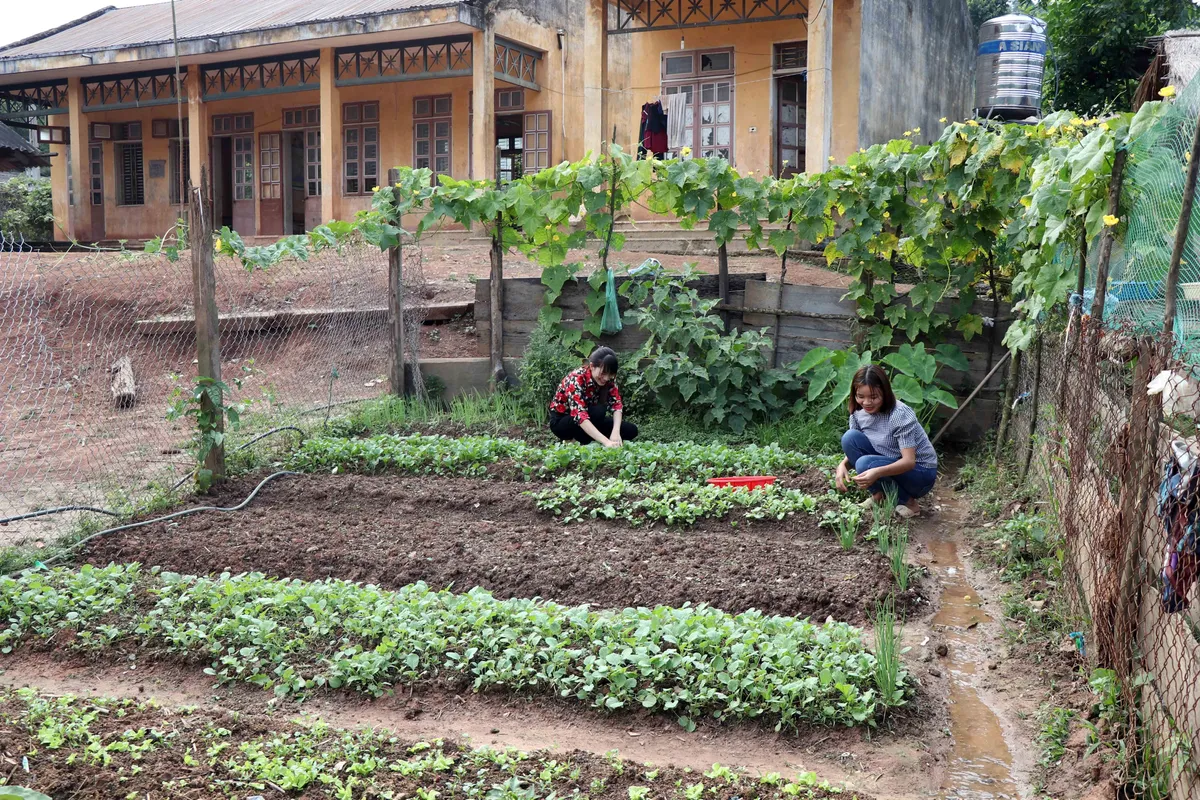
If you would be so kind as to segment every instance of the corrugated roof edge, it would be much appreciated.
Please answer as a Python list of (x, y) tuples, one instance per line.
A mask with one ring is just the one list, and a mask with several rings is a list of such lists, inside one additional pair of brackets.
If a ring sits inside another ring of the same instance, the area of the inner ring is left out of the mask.
[[(61, 31), (90, 20), (117, 7), (109, 7), (89, 16), (28, 39), (8, 45), (0, 49), (0, 60), (27, 58), (46, 58), (130, 47), (142, 47), (172, 43), (171, 39), (140, 42), (136, 44), (119, 45), (114, 48), (106, 47), (96, 47), (41, 53), (34, 56), (4, 56), (7, 50), (35, 42)], [(253, 33), (299, 26), (341, 21), (368, 16), (378, 16), (389, 12), (379, 12), (375, 14), (357, 14), (308, 20), (301, 22), (241, 30), (218, 34), (180, 38), (181, 42), (208, 39), (220, 36)], [(457, 5), (475, 6), (474, 0), (435, 0), (402, 9), (403, 12), (418, 11)]]
[(91, 21), (111, 11), (116, 10), (117, 6), (108, 6), (56, 27), (15, 42), (0, 47), (0, 54), (7, 50), (32, 44), (77, 26)]

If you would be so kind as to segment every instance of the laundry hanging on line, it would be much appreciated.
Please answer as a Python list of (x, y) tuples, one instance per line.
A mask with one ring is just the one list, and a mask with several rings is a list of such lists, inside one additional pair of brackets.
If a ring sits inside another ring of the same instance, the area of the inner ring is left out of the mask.
[(641, 121), (639, 133), (639, 158), (646, 158), (650, 154), (660, 158), (664, 156), (668, 150), (668, 119), (660, 100), (655, 100), (642, 105)]
[(1197, 534), (1200, 521), (1200, 468), (1200, 461), (1185, 441), (1177, 439), (1172, 442), (1172, 455), (1167, 458), (1163, 468), (1163, 477), (1160, 484), (1157, 511), (1166, 539), (1161, 577), (1162, 581), (1161, 598), (1163, 609), (1166, 613), (1176, 613), (1189, 607), (1188, 595), (1200, 571)]
[(686, 115), (688, 103), (686, 95), (680, 92), (667, 96), (667, 114), (668, 148), (672, 151), (677, 152), (685, 146), (691, 146), (692, 143), (687, 136)]

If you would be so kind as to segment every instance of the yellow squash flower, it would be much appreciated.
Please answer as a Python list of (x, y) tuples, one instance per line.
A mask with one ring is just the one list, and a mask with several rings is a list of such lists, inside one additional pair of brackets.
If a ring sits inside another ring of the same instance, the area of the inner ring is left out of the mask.
[(693, 150), (689, 147), (686, 146), (680, 149), (680, 155), (681, 157), (685, 158), (691, 155), (692, 151)]
[(372, 193), (376, 193), (380, 191), (380, 186), (374, 186), (372, 189)]
[(1103, 219), (1104, 224), (1108, 227), (1112, 227), (1118, 224), (1121, 218), (1110, 214), (1104, 216)]
[(916, 127), (914, 128), (913, 129), (913, 133), (916, 134), (920, 134), (921, 130), (920, 127)]
[(966, 124), (970, 126), (976, 127), (980, 125), (979, 124), (978, 121), (974, 120), (968, 120)]
[(1176, 90), (1174, 86), (1166, 86), (1159, 90), (1158, 94), (1164, 98), (1170, 98), (1176, 95)]
[(220, 237), (216, 237), (214, 245), (214, 249), (218, 251), (222, 248), (222, 240)]
[(910, 130), (906, 130), (903, 135), (907, 137), (911, 136), (913, 132)]
[(943, 124), (947, 123), (947, 117), (943, 117), (939, 119), (939, 123)]

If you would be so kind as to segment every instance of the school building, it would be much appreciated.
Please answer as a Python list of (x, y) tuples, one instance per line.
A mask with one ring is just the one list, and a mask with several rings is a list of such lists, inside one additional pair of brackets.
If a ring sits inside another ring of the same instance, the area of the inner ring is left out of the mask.
[(174, 25), (170, 3), (107, 9), (0, 49), (0, 122), (32, 129), (50, 147), (56, 238), (89, 241), (147, 238), (167, 232), (178, 216), (188, 179), (197, 184), (204, 164), (210, 177), (216, 220), (249, 237), (300, 233), (328, 219), (347, 219), (365, 207), (389, 167), (409, 165), (458, 178), (509, 178), (598, 150), (614, 134), (625, 149), (636, 151), (644, 105), (658, 103), (682, 113), (682, 140), (695, 156), (724, 155), (742, 172), (818, 170), (858, 149), (920, 127), (919, 140), (938, 133), (938, 117), (964, 118), (972, 108), (974, 35), (963, 0), (496, 0), (177, 0)]

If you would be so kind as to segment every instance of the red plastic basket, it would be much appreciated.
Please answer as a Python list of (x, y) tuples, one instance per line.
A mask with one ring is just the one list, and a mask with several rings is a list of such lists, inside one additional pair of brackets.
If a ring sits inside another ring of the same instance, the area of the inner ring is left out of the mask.
[(776, 476), (741, 476), (739, 477), (732, 477), (710, 478), (707, 482), (711, 485), (732, 488), (743, 488), (750, 490), (773, 484), (776, 480)]

